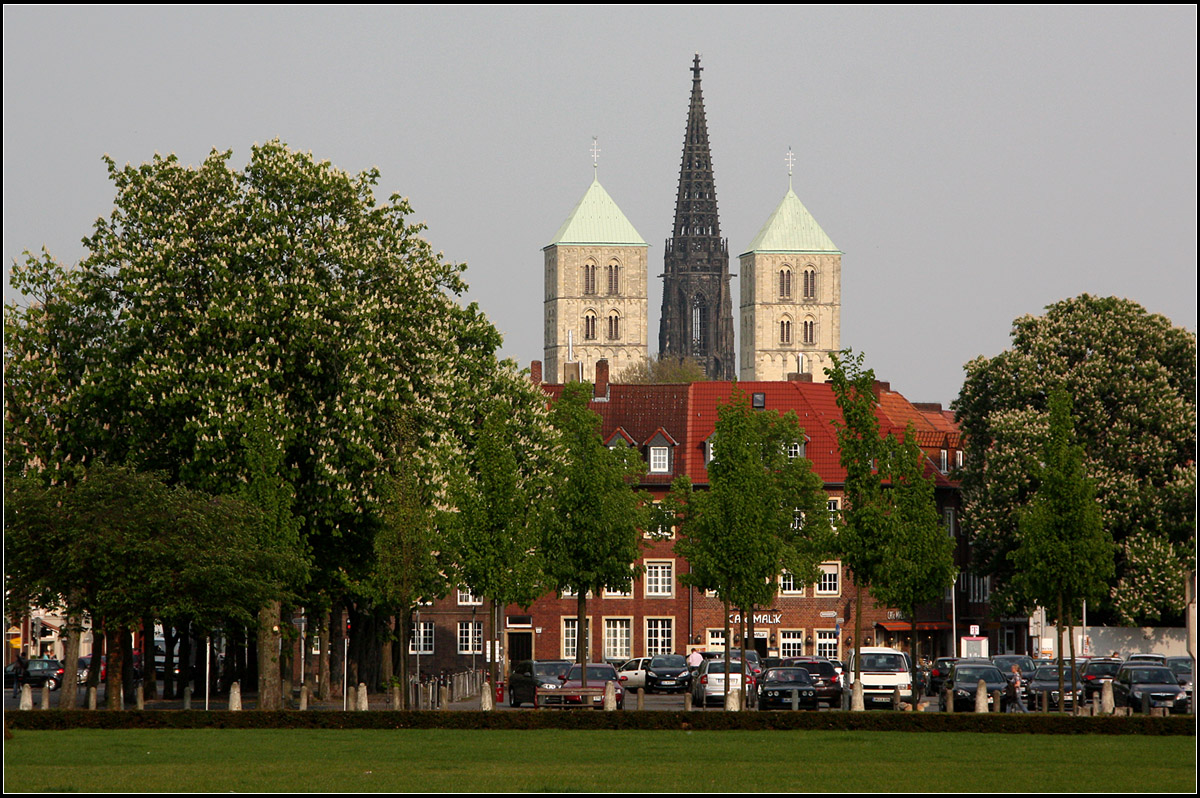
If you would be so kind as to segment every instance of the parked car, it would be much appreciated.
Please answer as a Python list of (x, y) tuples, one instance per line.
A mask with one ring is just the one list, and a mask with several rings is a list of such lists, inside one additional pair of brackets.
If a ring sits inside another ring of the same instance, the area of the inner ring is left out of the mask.
[(953, 664), (957, 661), (958, 657), (940, 657), (935, 660), (930, 670), (930, 675), (927, 684), (927, 691), (929, 695), (937, 695), (940, 691), (945, 681), (948, 677)]
[(624, 687), (631, 692), (643, 688), (647, 688), (646, 679), (646, 672), (651, 660), (648, 656), (628, 660), (620, 665), (617, 669), (619, 674), (625, 678)]
[(1090, 701), (1103, 690), (1103, 684), (1112, 682), (1122, 665), (1122, 660), (1108, 658), (1096, 658), (1088, 661), (1081, 666), (1079, 672), (1084, 688), (1084, 699)]
[(781, 666), (770, 668), (764, 671), (758, 684), (757, 697), (759, 710), (782, 709), (809, 709), (816, 710), (818, 706), (818, 690), (806, 668), (798, 667)]
[[(1008, 680), (1000, 670), (988, 660), (964, 658), (955, 662), (945, 683), (949, 691), (954, 711), (974, 711), (979, 680), (984, 681), (988, 695), (988, 710), (1004, 709), (1006, 700), (1004, 696), (1008, 685)], [(1001, 706), (997, 708), (993, 706), (995, 690), (1001, 692)], [(940, 710), (945, 711), (947, 706), (944, 692), (939, 701)]]
[(845, 675), (851, 685), (861, 672), (864, 703), (867, 707), (891, 707), (894, 690), (899, 687), (902, 699), (911, 701), (914, 695), (908, 657), (905, 653), (896, 649), (881, 647), (864, 647), (852, 652)]
[(806, 656), (789, 658), (785, 660), (785, 665), (792, 667), (801, 667), (809, 672), (816, 690), (817, 700), (826, 703), (835, 708), (841, 708), (843, 689), (835, 667), (832, 662), (827, 659), (819, 657)]
[(569, 670), (572, 663), (565, 660), (525, 660), (517, 663), (510, 672), (508, 689), (510, 706), (517, 707), (524, 703), (537, 704), (536, 691), (538, 687), (557, 689), (563, 684), (558, 677)]
[[(65, 670), (61, 662), (55, 659), (29, 659), (26, 665), (26, 670), (22, 683), (30, 685), (35, 688), (39, 688), (45, 685), (49, 685), (51, 690), (57, 690), (61, 684)], [(15, 684), (17, 663), (13, 662), (4, 669), (4, 685), (6, 689), (13, 689)]]
[(748, 694), (753, 690), (754, 682), (752, 666), (737, 659), (731, 660), (728, 675), (725, 669), (725, 660), (721, 659), (706, 659), (701, 665), (692, 685), (693, 704), (703, 707), (713, 703), (724, 703), (727, 677), (730, 692), (741, 689), (744, 671), (747, 677), (747, 690)]
[[(1029, 684), (1027, 694), (1033, 703), (1033, 708), (1041, 708), (1043, 699), (1042, 694), (1048, 695), (1048, 707), (1055, 710), (1060, 706), (1058, 665), (1039, 666)], [(1063, 663), (1063, 689), (1065, 694), (1061, 703), (1063, 707), (1074, 706), (1084, 698), (1084, 686), (1079, 676), (1073, 672), (1069, 664)]]
[[(546, 696), (536, 703), (540, 706), (583, 707), (589, 704), (596, 708), (603, 708), (603, 696), (577, 693), (572, 694), (572, 688), (578, 689), (583, 687), (583, 669), (577, 664), (572, 664), (567, 672), (557, 676), (560, 683), (558, 690), (554, 695)], [(609, 681), (616, 684), (616, 701), (618, 709), (623, 709), (624, 694), (624, 679), (610, 663), (587, 663), (587, 688), (604, 688)]]
[(1187, 708), (1186, 692), (1180, 685), (1174, 673), (1167, 667), (1138, 662), (1131, 663), (1126, 661), (1113, 681), (1114, 701), (1115, 706), (1129, 706), (1132, 711), (1147, 712), (1153, 708), (1165, 708), (1172, 712), (1185, 712)]
[(1185, 691), (1189, 708), (1191, 712), (1193, 693), (1193, 662), (1191, 656), (1172, 656), (1167, 658), (1166, 664), (1176, 676), (1180, 685)]
[(692, 677), (687, 665), (686, 658), (681, 655), (671, 654), (652, 657), (646, 669), (645, 683), (647, 692), (686, 692), (690, 689)]
[(1149, 664), (1161, 666), (1166, 666), (1166, 656), (1161, 654), (1153, 653), (1135, 653), (1127, 656), (1124, 661), (1127, 663), (1131, 663)]

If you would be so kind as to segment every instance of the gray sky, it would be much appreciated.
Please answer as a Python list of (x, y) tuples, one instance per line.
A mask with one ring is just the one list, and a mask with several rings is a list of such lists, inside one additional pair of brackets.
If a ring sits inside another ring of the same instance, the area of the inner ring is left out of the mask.
[(690, 11), (663, 7), (55, 8), (4, 6), (4, 259), (44, 246), (66, 263), (79, 260), (94, 219), (109, 212), (114, 194), (100, 157), (139, 164), (161, 151), (198, 164), (213, 147), (234, 150), (233, 167), (245, 165), (251, 144), (277, 137), (349, 171), (380, 167), (379, 195), (408, 195), (435, 248), (468, 265), (470, 292), (505, 336), (504, 354), (524, 364), (542, 357), (542, 250), (592, 180), (591, 137), (600, 137), (600, 181), (650, 245), (650, 342), (656, 351), (663, 243), (671, 228), (694, 51), (702, 54), (704, 92), (722, 226), (733, 254), (743, 251), (787, 189), (785, 151), (798, 153), (794, 189), (843, 255), (842, 344), (864, 352), (876, 374), (913, 400), (950, 402), (958, 393), (965, 361), (1006, 348), (1013, 318), (1082, 292), (1128, 297), (1194, 331), (1196, 327), (1196, 7), (703, 7)]

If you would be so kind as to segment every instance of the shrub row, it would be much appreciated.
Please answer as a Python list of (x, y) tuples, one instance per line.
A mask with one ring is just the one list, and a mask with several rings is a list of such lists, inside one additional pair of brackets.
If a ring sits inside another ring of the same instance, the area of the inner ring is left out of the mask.
[(257, 729), (525, 729), (806, 730), (1010, 733), (1017, 734), (1110, 734), (1195, 735), (1194, 716), (1077, 717), (1053, 714), (1009, 714), (877, 712), (692, 712), (628, 711), (608, 712), (583, 710), (504, 712), (451, 711), (380, 711), (358, 712), (324, 711), (243, 712), (154, 710), (124, 712), (66, 710), (5, 713), (6, 725), (13, 730), (100, 729), (179, 729), (224, 728)]

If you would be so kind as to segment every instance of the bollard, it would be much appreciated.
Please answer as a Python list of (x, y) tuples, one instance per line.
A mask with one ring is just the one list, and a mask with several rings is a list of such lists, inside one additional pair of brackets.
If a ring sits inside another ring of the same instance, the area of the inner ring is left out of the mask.
[(443, 711), (448, 711), (450, 707), (450, 689), (448, 685), (443, 685), (439, 687), (439, 693), (438, 697), (439, 709)]
[(604, 690), (603, 707), (605, 711), (616, 711), (616, 683), (611, 681), (606, 681)]
[(43, 683), (40, 698), (40, 708), (43, 710), (50, 710), (50, 699), (51, 691), (48, 683)]
[(240, 682), (234, 681), (230, 686), (229, 702), (228, 707), (229, 711), (242, 711), (242, 702), (240, 688)]
[(192, 690), (192, 686), (189, 684), (184, 687), (183, 698), (183, 710), (191, 710)]
[(978, 680), (975, 698), (975, 713), (985, 713), (988, 711), (987, 702), (987, 692), (986, 683), (983, 679)]
[(644, 704), (645, 692), (644, 688), (638, 688), (636, 695), (636, 709), (640, 711), (644, 709)]
[(1002, 707), (1003, 701), (1001, 690), (993, 690), (991, 693), (992, 704), (991, 702), (991, 712), (1000, 712)]
[(860, 679), (856, 679), (853, 685), (851, 700), (851, 711), (865, 711), (865, 707), (863, 693), (863, 686)]
[(357, 687), (356, 696), (356, 711), (367, 711), (369, 707), (368, 705), (367, 688), (365, 684), (360, 682)]
[(900, 689), (897, 684), (893, 691), (891, 702), (892, 709), (895, 711), (899, 710), (902, 702)]
[(692, 711), (693, 707), (692, 695), (690, 691), (684, 694), (684, 711), (688, 712)]
[(136, 709), (140, 711), (145, 709), (145, 693), (143, 685), (139, 683), (135, 687), (135, 695)]
[(307, 684), (302, 684), (300, 691), (299, 702), (299, 709), (303, 711), (307, 710), (309, 698), (309, 688)]
[(485, 681), (483, 686), (484, 688), (481, 692), (481, 696), (480, 707), (481, 711), (492, 711), (495, 709), (493, 689), (489, 681)]
[(948, 687), (943, 686), (942, 691), (942, 702), (945, 708), (945, 712), (953, 714), (954, 710), (954, 696), (952, 690)]
[(98, 691), (97, 687), (93, 686), (88, 688), (87, 693), (87, 708), (90, 710), (95, 710), (97, 706), (97, 695)]
[(20, 686), (19, 697), (19, 709), (24, 711), (33, 709), (33, 703), (31, 686), (27, 683)]
[(741, 690), (731, 690), (726, 693), (724, 709), (729, 712), (736, 712), (741, 710), (740, 702)]

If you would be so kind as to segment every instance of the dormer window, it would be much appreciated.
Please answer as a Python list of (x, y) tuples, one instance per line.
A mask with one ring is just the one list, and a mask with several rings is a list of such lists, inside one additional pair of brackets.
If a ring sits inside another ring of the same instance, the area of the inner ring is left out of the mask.
[(802, 440), (797, 442), (793, 442), (788, 445), (787, 454), (789, 461), (805, 457), (805, 444)]
[(651, 447), (649, 469), (651, 473), (661, 474), (669, 472), (669, 447), (661, 446), (663, 447)]

